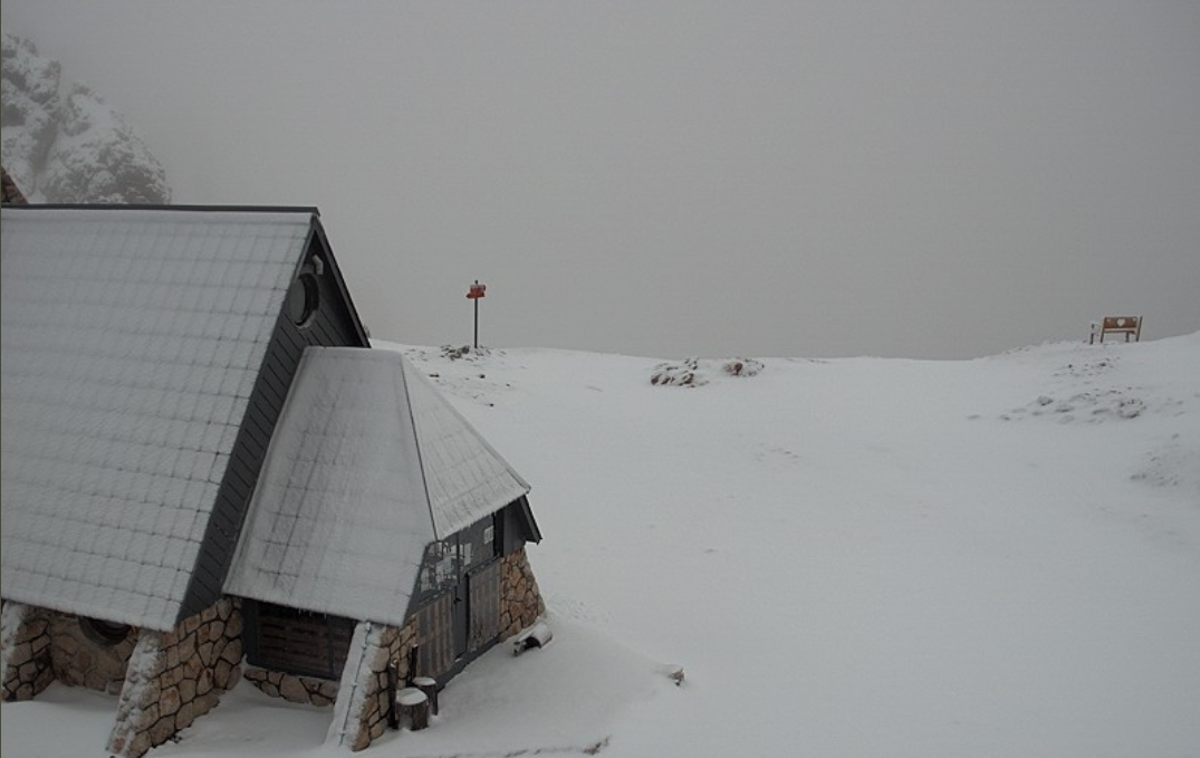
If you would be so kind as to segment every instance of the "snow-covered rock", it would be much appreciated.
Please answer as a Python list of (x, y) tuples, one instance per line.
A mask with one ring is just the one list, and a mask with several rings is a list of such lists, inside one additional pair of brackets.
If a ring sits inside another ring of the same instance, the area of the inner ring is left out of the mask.
[(31, 202), (78, 203), (169, 203), (171, 194), (162, 165), (121, 115), (85, 84), (63, 82), (61, 64), (38, 55), (33, 42), (2, 32), (2, 78), (0, 159), (20, 189)]

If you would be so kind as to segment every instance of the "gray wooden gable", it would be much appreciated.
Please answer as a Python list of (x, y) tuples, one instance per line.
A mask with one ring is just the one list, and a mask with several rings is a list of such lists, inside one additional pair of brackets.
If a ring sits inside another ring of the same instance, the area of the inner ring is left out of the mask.
[(266, 451), (304, 348), (310, 345), (369, 345), (315, 211), (311, 209), (4, 207), (2, 213), (0, 368), (2, 467), (0, 536), (1, 594), (7, 599), (164, 631), (218, 599)]

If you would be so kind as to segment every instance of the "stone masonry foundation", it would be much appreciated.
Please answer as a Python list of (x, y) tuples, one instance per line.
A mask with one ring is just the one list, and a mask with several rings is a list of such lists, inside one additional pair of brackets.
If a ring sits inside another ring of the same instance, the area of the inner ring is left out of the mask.
[(545, 613), (545, 606), (527, 557), (525, 549), (522, 548), (503, 558), (501, 567), (500, 640), (506, 640), (532, 625)]
[(220, 693), (230, 689), (238, 680), (242, 657), (240, 600), (224, 598), (211, 607), (185, 620), (171, 632), (166, 634), (143, 630), (132, 653), (120, 697), (117, 718), (108, 746), (110, 753), (124, 758), (139, 758), (151, 748), (164, 743), (217, 705)]
[(385, 732), (392, 706), (390, 702), (389, 667), (395, 665), (396, 683), (403, 683), (408, 677), (409, 654), (416, 640), (416, 621), (410, 617), (403, 627), (374, 625), (367, 622), (360, 623), (356, 629), (346, 667), (339, 689), (339, 697), (330, 734), (331, 740), (357, 751), (364, 749)]
[(49, 611), (6, 601), (0, 614), (0, 636), (3, 640), (3, 701), (31, 700), (55, 679), (52, 665)]
[(112, 694), (118, 694), (123, 687), (126, 667), (139, 635), (139, 630), (131, 627), (123, 639), (101, 642), (90, 637), (83, 627), (88, 621), (76, 616), (37, 607), (8, 603), (5, 610), (5, 616), (20, 615), (12, 649), (6, 663), (3, 700), (31, 700), (52, 681), (57, 680), (69, 686), (77, 686)]
[(339, 688), (338, 682), (317, 678), (294, 675), (279, 671), (273, 671), (249, 666), (244, 674), (244, 678), (266, 694), (300, 704), (306, 704), (322, 707), (331, 705), (336, 700)]

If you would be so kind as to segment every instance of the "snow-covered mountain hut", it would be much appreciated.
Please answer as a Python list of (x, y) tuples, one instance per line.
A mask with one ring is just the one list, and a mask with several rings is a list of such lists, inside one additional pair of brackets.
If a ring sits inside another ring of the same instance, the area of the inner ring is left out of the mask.
[(390, 713), (389, 688), (417, 675), (445, 681), (488, 647), (534, 622), (543, 609), (523, 546), (541, 537), (525, 497), (529, 487), (401, 354), (371, 349), (315, 209), (4, 206), (2, 213), (2, 383), (2, 484), (0, 532), (3, 700), (32, 699), (53, 680), (119, 694), (109, 752), (138, 757), (208, 712), (241, 675), (271, 695), (334, 708), (330, 739), (358, 750), (382, 733)]

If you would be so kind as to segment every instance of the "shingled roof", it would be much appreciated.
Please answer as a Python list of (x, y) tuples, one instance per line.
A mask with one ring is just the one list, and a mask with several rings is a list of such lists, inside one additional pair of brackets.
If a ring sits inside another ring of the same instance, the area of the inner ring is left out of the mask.
[(306, 350), (267, 457), (226, 586), (228, 593), (319, 612), (402, 625), (426, 545), (447, 537), (524, 496), (530, 488), (408, 360), (394, 351), (310, 347)]
[[(5, 206), (2, 227), (2, 351), (0, 357), (2, 416), (2, 595), (7, 599), (164, 631), (219, 592), (252, 483), (239, 480), (229, 460), (243, 451), (242, 433), (277, 324), (287, 320), (283, 304), (321, 229), (314, 210), (98, 209)], [(255, 419), (268, 439), (274, 419)], [(217, 577), (196, 583), (198, 565)]]

